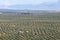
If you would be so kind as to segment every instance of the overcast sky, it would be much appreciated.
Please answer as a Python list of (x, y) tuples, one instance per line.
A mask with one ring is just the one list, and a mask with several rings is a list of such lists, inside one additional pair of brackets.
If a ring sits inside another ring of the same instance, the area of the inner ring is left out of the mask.
[(5, 9), (3, 8), (8, 9), (60, 9), (60, 1), (58, 0), (0, 0), (0, 8), (3, 9), (1, 8)]

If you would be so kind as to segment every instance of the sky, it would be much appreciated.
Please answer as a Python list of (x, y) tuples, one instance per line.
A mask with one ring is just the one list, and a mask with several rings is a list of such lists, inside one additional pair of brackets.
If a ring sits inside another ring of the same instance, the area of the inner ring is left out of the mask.
[(0, 0), (0, 9), (29, 9), (38, 10), (45, 9), (43, 10), (52, 9), (58, 9), (56, 10), (60, 9), (60, 0)]

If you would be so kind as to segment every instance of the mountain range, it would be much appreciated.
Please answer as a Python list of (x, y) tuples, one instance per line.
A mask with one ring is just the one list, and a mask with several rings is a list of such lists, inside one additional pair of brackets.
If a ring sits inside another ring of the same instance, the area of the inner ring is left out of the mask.
[(59, 10), (29, 10), (25, 9), (27, 10), (23, 10), (11, 9), (0, 9), (0, 12), (5, 13), (41, 13), (50, 12), (55, 13), (56, 12), (60, 12)]

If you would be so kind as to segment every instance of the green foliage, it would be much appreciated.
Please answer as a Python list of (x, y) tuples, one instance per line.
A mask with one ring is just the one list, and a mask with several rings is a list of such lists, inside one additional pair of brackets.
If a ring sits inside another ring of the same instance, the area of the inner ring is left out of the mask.
[[(35, 15), (35, 14), (34, 15), (33, 14), (32, 15), (30, 14), (30, 15), (20, 15), (20, 16), (18, 15), (18, 16), (17, 15), (11, 15), (7, 17), (7, 20), (10, 20), (10, 21), (0, 21), (0, 40), (60, 40), (60, 21), (59, 21), (60, 19), (59, 18), (60, 18), (60, 16), (58, 14), (56, 15), (54, 14), (54, 17), (53, 17), (53, 14), (41, 14), (41, 15), (40, 14), (38, 15), (38, 14)], [(3, 18), (6, 18), (6, 15), (4, 15), (3, 17), (0, 17), (1, 18), (1, 20), (3, 19), (3, 20), (6, 20), (6, 19)], [(11, 20), (9, 18), (11, 18)], [(50, 20), (50, 18), (52, 19)], [(54, 18), (53, 20), (52, 18)], [(14, 18), (15, 20), (13, 20)], [(55, 19), (57, 19), (55, 20)], [(33, 16), (32, 16), (33, 15)], [(40, 15), (40, 16), (39, 15)], [(43, 16), (42, 16), (43, 15)], [(44, 15), (45, 15), (45, 16)], [(46, 16), (47, 15), (47, 16)], [(48, 15), (49, 15), (49, 16)], [(36, 17), (36, 18), (35, 18)], [(16, 18), (16, 19), (15, 18)], [(12, 21), (13, 20), (13, 21)]]

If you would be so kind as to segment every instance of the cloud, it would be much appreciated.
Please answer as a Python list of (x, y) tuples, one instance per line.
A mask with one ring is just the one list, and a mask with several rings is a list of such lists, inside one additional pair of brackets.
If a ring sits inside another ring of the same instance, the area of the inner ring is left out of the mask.
[(59, 3), (47, 4), (43, 3), (45, 4), (35, 4), (37, 5), (26, 4), (24, 5), (25, 4), (21, 5), (18, 4), (9, 6), (9, 8), (16, 9), (57, 9), (58, 8), (59, 9), (60, 8), (60, 4)]
[[(9, 8), (9, 6), (16, 5), (20, 4), (18, 5), (24, 5), (28, 4), (28, 8), (30, 4), (34, 6), (35, 4), (37, 7), (38, 3), (39, 5), (43, 4), (44, 5), (46, 4), (50, 5), (48, 4), (58, 3), (60, 1), (58, 0), (0, 0), (0, 8)], [(45, 7), (46, 7), (46, 6), (45, 5)], [(33, 7), (32, 6), (32, 8), (33, 8)]]
[(54, 3), (59, 1), (57, 0), (19, 0), (21, 1), (18, 0), (14, 3), (19, 4), (36, 4), (47, 3)]
[(0, 5), (9, 5), (20, 4), (36, 4), (47, 3), (55, 3), (59, 1), (57, 0), (0, 0)]

